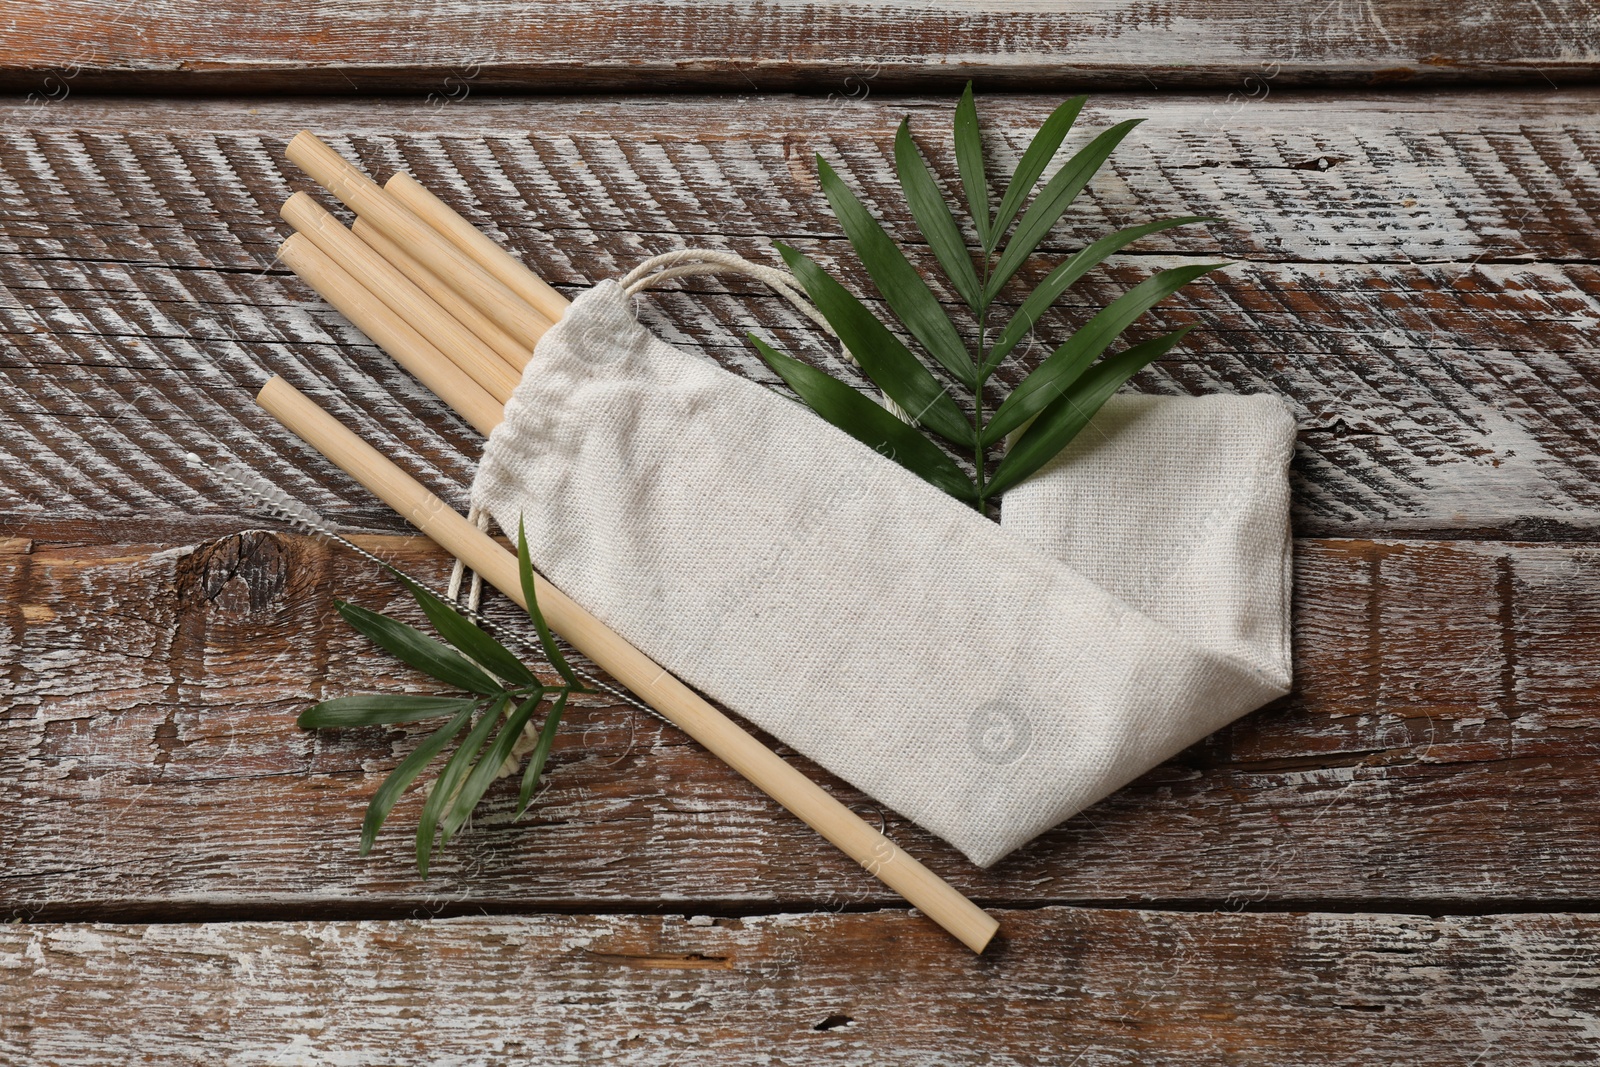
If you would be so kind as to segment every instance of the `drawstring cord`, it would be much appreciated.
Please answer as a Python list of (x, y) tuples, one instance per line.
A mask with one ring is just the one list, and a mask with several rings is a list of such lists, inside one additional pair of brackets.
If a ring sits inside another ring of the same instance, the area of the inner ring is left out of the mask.
[[(462, 581), (467, 569), (465, 563), (458, 558), (454, 562), (446, 592), (446, 599), (452, 603), (459, 603)], [(471, 574), (467, 603), (468, 611), (474, 615), (478, 614), (481, 602), (482, 590), (482, 577), (474, 570)], [(480, 531), (487, 532), (490, 524), (490, 516), (474, 502), (469, 509), (467, 517)]]
[[(838, 341), (838, 335), (820, 312), (802, 293), (797, 278), (787, 270), (754, 263), (734, 253), (709, 250), (681, 249), (650, 257), (619, 280), (628, 295), (636, 295), (671, 279), (700, 275), (723, 274), (741, 274), (764, 283), (785, 299), (825, 333)], [(903, 421), (910, 421), (903, 409), (885, 395), (880, 394), (884, 408)], [(840, 354), (852, 365), (860, 366), (852, 353), (840, 342)]]

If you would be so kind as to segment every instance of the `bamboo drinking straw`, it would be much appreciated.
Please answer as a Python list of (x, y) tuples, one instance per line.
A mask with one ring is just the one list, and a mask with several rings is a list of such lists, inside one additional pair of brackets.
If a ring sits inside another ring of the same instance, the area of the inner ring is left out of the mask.
[[(684, 685), (541, 578), (536, 578), (540, 603), (553, 627), (604, 669), (868, 869), (975, 951), (981, 952), (997, 929), (997, 922), (736, 725)], [(448, 550), (521, 604), (522, 600), (514, 556), (471, 525), (291, 387), (275, 377), (258, 396), (260, 404)], [(412, 194), (411, 199), (426, 211), (425, 226), (454, 242), (484, 270), (515, 280), (518, 273), (527, 276), (512, 288), (534, 296), (544, 289), (546, 305), (559, 318), (568, 302), (434, 197)], [(395, 260), (410, 255), (365, 218), (356, 221), (377, 250), (397, 253)], [(404, 273), (421, 288), (441, 284), (427, 267), (413, 259)], [(395, 317), (378, 297), (366, 291), (363, 307), (379, 317)], [(432, 346), (417, 353), (423, 360), (450, 366), (444, 354)], [(465, 292), (479, 279), (450, 276), (459, 291)], [(361, 282), (347, 274), (337, 280), (361, 291)], [(423, 191), (408, 175), (398, 186)], [(468, 229), (482, 241), (463, 239)], [(484, 307), (482, 298), (464, 306)]]
[(532, 356), (528, 347), (518, 342), (470, 303), (387, 237), (367, 219), (357, 217), (350, 229), (364, 243), (395, 267), (458, 321), (469, 329), (519, 373)]
[(299, 232), (281, 244), (278, 257), (330, 303), (483, 435), (487, 436), (502, 419), (504, 406), (475, 382), (424, 337), (394, 314), (392, 310)]
[[(995, 920), (675, 678), (539, 576), (535, 575), (536, 598), (551, 627), (600, 667), (830, 841), (974, 951), (981, 953), (999, 927)], [(515, 556), (444, 503), (281, 378), (274, 376), (261, 390), (256, 401), (275, 418), (384, 501), (409, 522), (526, 609)]]
[(279, 214), (350, 275), (357, 279), (399, 317), (427, 339), (503, 405), (518, 382), (518, 374), (501, 357), (440, 306), (408, 278), (345, 227), (304, 192), (296, 192), (282, 207)]
[(384, 185), (385, 190), (422, 220), (446, 237), (462, 251), (511, 289), (552, 322), (560, 319), (569, 301), (535, 274), (523, 263), (457, 213), (407, 173), (397, 171)]
[(400, 204), (361, 171), (307, 131), (302, 131), (287, 145), (286, 156), (352, 210), (368, 218), (389, 237), (519, 341), (532, 348), (551, 322), (485, 269)]

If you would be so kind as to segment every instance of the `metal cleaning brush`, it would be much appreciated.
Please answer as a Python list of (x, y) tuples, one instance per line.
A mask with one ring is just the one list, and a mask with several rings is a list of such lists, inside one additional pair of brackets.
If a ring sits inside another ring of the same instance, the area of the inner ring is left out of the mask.
[[(341, 534), (317, 511), (251, 469), (231, 461), (208, 463), (191, 451), (186, 457), (188, 464), (212, 474), (254, 499), (276, 518), (309, 535), (331, 541), (435, 595), (488, 631), (542, 658), (543, 651), (531, 641), (484, 616), (481, 612), (443, 595), (431, 586)], [(589, 685), (634, 708), (659, 716), (654, 710), (624, 690), (597, 679), (594, 674), (575, 667), (576, 673)], [(557, 637), (558, 645), (570, 662), (589, 663), (586, 658)]]

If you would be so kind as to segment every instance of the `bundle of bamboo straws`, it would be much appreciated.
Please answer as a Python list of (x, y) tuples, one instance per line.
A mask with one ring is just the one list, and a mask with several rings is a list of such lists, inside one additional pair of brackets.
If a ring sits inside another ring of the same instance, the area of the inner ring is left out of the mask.
[[(567, 300), (403, 171), (381, 187), (307, 131), (289, 143), (286, 156), (358, 216), (349, 229), (302, 191), (284, 203), (281, 214), (297, 231), (279, 248), (282, 261), (485, 437), (494, 428), (540, 337), (566, 311)], [(584, 609), (536, 574), (536, 598), (552, 629), (632, 692), (829, 840), (974, 951), (981, 953), (999, 927), (994, 919)], [(429, 537), (525, 609), (515, 556), (276, 375), (256, 396), (259, 404), (293, 432), (379, 497)]]

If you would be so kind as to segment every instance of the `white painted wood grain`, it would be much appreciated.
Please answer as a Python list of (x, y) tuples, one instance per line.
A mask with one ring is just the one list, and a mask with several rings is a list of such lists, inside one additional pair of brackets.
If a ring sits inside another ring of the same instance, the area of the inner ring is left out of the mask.
[(956, 956), (923, 919), (895, 910), (835, 915), (482, 917), (430, 922), (306, 922), (139, 926), (43, 925), (0, 928), (0, 992), (6, 1001), (0, 1051), (9, 1061), (74, 1065), (122, 1062), (345, 1065), (422, 1061), (461, 1066), (506, 1063), (1053, 1064), (1102, 1067), (1160, 1062), (1239, 1065), (1408, 1063), (1570, 1065), (1594, 1060), (1600, 992), (1584, 942), (1597, 934), (1593, 915), (1421, 916), (1389, 914), (1219, 914), (1046, 908), (1000, 914), (1006, 942), (984, 957)]
[(990, 86), (1069, 85), (1163, 89), (1215, 84), (1253, 95), (1282, 84), (1349, 85), (1514, 80), (1540, 84), (1594, 74), (1600, 58), (1592, 8), (1581, 0), (1448, 3), (1441, 0), (1393, 0), (1385, 5), (1294, 0), (1266, 9), (1244, 0), (1185, 0), (1155, 5), (1104, 4), (1083, 0), (897, 0), (867, 4), (841, 0), (640, 0), (622, 7), (586, 0), (454, 0), (450, 3), (343, 1), (307, 7), (282, 1), (223, 0), (198, 7), (143, 0), (116, 5), (66, 0), (45, 7), (15, 9), (0, 50), (0, 80), (48, 99), (88, 86), (261, 88), (344, 92), (403, 89), (444, 102), (492, 88), (644, 88), (711, 86), (743, 91), (802, 86), (848, 98), (907, 84), (957, 84), (971, 76)]

